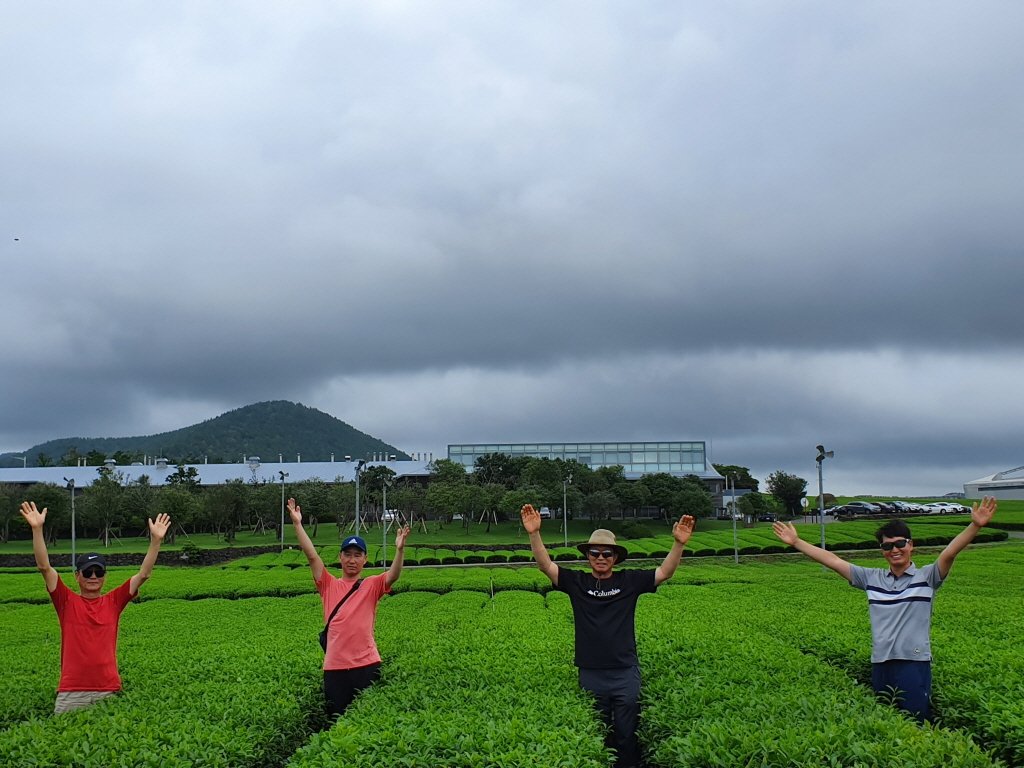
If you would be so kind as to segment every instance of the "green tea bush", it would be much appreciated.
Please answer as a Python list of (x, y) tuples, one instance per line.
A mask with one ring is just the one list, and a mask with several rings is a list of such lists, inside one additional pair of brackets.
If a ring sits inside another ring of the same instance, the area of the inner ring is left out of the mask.
[[(26, 717), (5, 712), (8, 722), (18, 719), (0, 734), (0, 766), (234, 766), (242, 768), (282, 763), (324, 719), (317, 666), (321, 651), (314, 641), (319, 618), (318, 597), (294, 600), (208, 601), (194, 603), (166, 600), (128, 607), (121, 620), (120, 657), (124, 692), (89, 709), (56, 717), (47, 716), (39, 705)], [(30, 683), (32, 701), (45, 699), (46, 710), (52, 711), (58, 668), (56, 660), (48, 657), (44, 673)], [(33, 638), (19, 631), (17, 652), (35, 658), (36, 649), (23, 646)], [(51, 632), (57, 619), (50, 609)]]
[(492, 600), (481, 594), (453, 592), (412, 610), (403, 608), (404, 595), (383, 606), (378, 617), (378, 636), (392, 651), (386, 659), (381, 683), (367, 690), (331, 729), (315, 735), (287, 764), (294, 768), (344, 765), (348, 768), (470, 766), (605, 768), (609, 763), (600, 726), (590, 704), (577, 687), (571, 660), (571, 626), (551, 621), (542, 596), (520, 592), (501, 592)]
[(652, 766), (813, 766), (892, 766), (894, 753), (900, 755), (899, 765), (928, 766), (993, 766), (993, 762), (965, 735), (933, 728), (922, 729), (890, 707), (876, 702), (871, 692), (852, 681), (841, 671), (783, 642), (760, 634), (752, 644), (745, 616), (755, 611), (770, 612), (770, 607), (741, 598), (743, 611), (724, 611), (722, 607), (738, 597), (735, 585), (719, 589), (676, 587), (642, 601), (637, 620), (641, 624), (640, 653), (645, 683), (642, 733)]
[[(377, 636), (385, 673), (328, 732), (312, 735), (324, 724), (320, 686), (321, 652), (314, 639), (323, 615), (308, 567), (293, 567), (281, 556), (258, 568), (159, 567), (121, 619), (120, 653), (125, 692), (82, 713), (51, 717), (60, 657), (56, 618), (38, 572), (0, 573), (0, 679), (0, 766), (260, 766), (299, 765), (606, 766), (600, 727), (576, 684), (572, 658), (573, 623), (569, 602), (534, 565), (408, 569), (379, 607)], [(645, 699), (642, 736), (653, 766), (961, 766), (1024, 765), (1024, 604), (1024, 543), (1009, 542), (965, 550), (935, 600), (933, 633), (935, 726), (920, 728), (874, 697), (870, 689), (870, 635), (865, 594), (801, 555), (779, 556), (765, 561), (687, 558), (670, 582), (640, 601), (636, 617)], [(870, 542), (874, 551), (842, 555), (863, 565), (885, 566), (871, 537), (873, 521), (850, 539)], [(110, 587), (135, 572), (135, 568), (111, 568)], [(937, 549), (914, 553), (918, 566), (936, 559)], [(730, 530), (717, 539), (732, 552)], [(804, 536), (813, 541), (817, 526), (808, 526)], [(945, 525), (944, 537), (964, 527)]]

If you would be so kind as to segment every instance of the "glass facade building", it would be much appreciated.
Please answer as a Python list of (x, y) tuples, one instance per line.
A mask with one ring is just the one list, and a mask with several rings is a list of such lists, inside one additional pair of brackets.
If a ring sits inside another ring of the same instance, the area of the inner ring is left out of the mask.
[(620, 442), (448, 444), (448, 459), (473, 469), (477, 457), (497, 453), (514, 457), (523, 456), (577, 461), (594, 469), (607, 466), (622, 465), (627, 478), (634, 479), (646, 474), (667, 473), (677, 476), (696, 475), (705, 479), (720, 479), (721, 475), (708, 463), (705, 441), (677, 441), (673, 442)]

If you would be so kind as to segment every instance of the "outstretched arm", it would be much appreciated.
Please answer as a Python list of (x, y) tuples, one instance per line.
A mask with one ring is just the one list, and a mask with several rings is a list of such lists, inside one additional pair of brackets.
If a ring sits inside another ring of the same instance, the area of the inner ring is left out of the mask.
[(673, 535), (674, 541), (673, 546), (661, 565), (656, 569), (655, 584), (659, 585), (673, 576), (680, 562), (685, 546), (693, 532), (695, 524), (694, 517), (684, 514), (673, 527)]
[(539, 513), (528, 503), (521, 508), (521, 516), (523, 527), (529, 535), (532, 553), (539, 569), (557, 586), (558, 580), (558, 567), (552, 560), (543, 542), (540, 533), (541, 521)]
[(305, 531), (302, 522), (301, 507), (296, 504), (294, 498), (289, 498), (287, 504), (287, 509), (295, 530), (299, 545), (306, 557), (311, 570), (314, 582), (319, 582), (324, 570), (324, 564), (311, 540)]
[(781, 540), (817, 562), (831, 569), (849, 582), (851, 575), (851, 567), (849, 563), (831, 552), (801, 539), (792, 523), (775, 522), (772, 526), (774, 534)]
[(389, 589), (399, 579), (403, 567), (404, 559), (404, 550), (407, 537), (410, 532), (410, 527), (406, 525), (399, 528), (396, 533), (395, 544), (395, 556), (391, 565), (388, 570), (386, 578), (386, 583)]
[(980, 529), (988, 524), (996, 511), (997, 503), (995, 497), (984, 497), (980, 504), (976, 501), (972, 506), (971, 521), (966, 528), (951, 541), (940, 554), (937, 561), (940, 575), (943, 579), (948, 575), (958, 554), (974, 539)]
[(155, 523), (152, 519), (148, 519), (148, 523), (150, 534), (149, 546), (139, 572), (130, 578), (130, 594), (136, 595), (140, 587), (150, 576), (155, 565), (159, 551), (170, 525), (170, 517), (166, 514), (158, 514)]
[(44, 526), (47, 513), (47, 507), (40, 512), (34, 502), (22, 502), (20, 506), (20, 512), (31, 528), (33, 544), (33, 553), (38, 570), (42, 573), (46, 587), (48, 592), (52, 592), (56, 589), (59, 576), (55, 569), (50, 564), (44, 538)]

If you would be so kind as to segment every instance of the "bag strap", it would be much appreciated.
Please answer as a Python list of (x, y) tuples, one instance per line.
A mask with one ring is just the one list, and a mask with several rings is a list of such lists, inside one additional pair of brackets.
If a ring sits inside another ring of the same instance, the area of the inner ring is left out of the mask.
[(347, 600), (359, 587), (362, 581), (360, 578), (350, 590), (339, 602), (335, 607), (328, 618), (325, 627), (328, 627), (341, 607)]

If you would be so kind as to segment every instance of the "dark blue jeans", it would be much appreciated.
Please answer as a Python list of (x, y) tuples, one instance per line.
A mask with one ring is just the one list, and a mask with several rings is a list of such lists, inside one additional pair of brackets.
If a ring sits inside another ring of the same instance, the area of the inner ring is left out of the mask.
[(884, 698), (893, 697), (897, 707), (916, 718), (920, 722), (931, 721), (931, 661), (891, 660), (885, 662), (873, 663), (872, 668), (872, 685), (875, 693)]
[(640, 672), (638, 666), (618, 669), (579, 669), (579, 684), (585, 690), (594, 695), (596, 707), (609, 730), (605, 744), (616, 751), (615, 768), (632, 768), (641, 764), (641, 756), (637, 736), (640, 708)]

